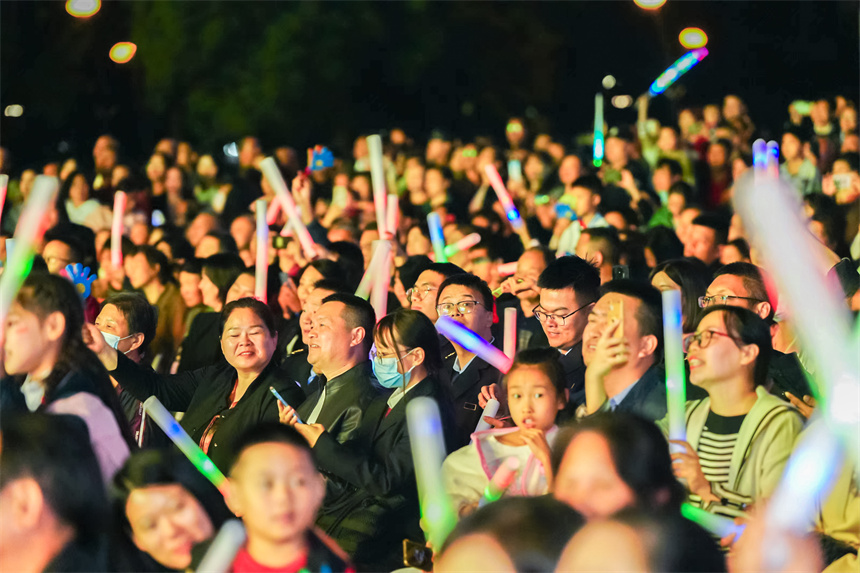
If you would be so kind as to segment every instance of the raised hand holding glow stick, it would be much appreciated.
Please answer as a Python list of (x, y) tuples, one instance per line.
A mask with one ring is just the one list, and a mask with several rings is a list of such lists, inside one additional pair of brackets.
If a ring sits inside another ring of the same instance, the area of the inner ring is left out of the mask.
[(440, 216), (437, 212), (432, 212), (426, 216), (435, 258), (435, 262), (440, 263), (447, 262), (447, 258), (445, 252), (445, 240)]
[(745, 526), (736, 524), (732, 518), (711, 513), (705, 510), (684, 502), (681, 506), (681, 513), (683, 517), (699, 525), (709, 532), (723, 539), (724, 538), (734, 533), (736, 541), (744, 531)]
[(514, 229), (519, 231), (524, 225), (521, 216), (504, 184), (498, 171), (493, 163), (485, 165), (485, 171), (492, 186), (506, 214), (506, 216)]
[(604, 156), (604, 111), (603, 106), (604, 102), (602, 93), (598, 93), (595, 97), (594, 139), (593, 146), (593, 166), (601, 167)]
[(385, 178), (382, 144), (381, 137), (377, 134), (367, 136), (366, 141), (368, 150), (375, 211), (377, 220), (378, 230), (381, 237), (385, 238), (389, 232), (386, 226), (386, 201), (387, 197), (386, 193)]
[(503, 342), (504, 354), (512, 359), (515, 358), (517, 342), (517, 312), (516, 308), (511, 307), (504, 310), (504, 340)]
[(237, 519), (230, 519), (223, 524), (196, 569), (196, 573), (225, 573), (230, 570), (236, 555), (245, 542), (247, 536), (246, 531), (241, 521)]
[(387, 304), (389, 291), (391, 271), (391, 255), (392, 243), (389, 241), (383, 241), (379, 248), (379, 254), (377, 266), (374, 270), (374, 282), (372, 291), (370, 297), (371, 304), (374, 308), (377, 322), (387, 314)]
[(255, 278), (255, 298), (265, 303), (267, 299), (268, 266), (269, 230), (267, 220), (266, 203), (266, 199), (260, 199), (255, 202), (256, 208), (256, 255)]
[(704, 59), (708, 54), (707, 48), (699, 48), (689, 52), (676, 61), (659, 76), (651, 85), (648, 93), (653, 97), (662, 93), (679, 79), (683, 75)]
[(123, 191), (116, 191), (114, 198), (113, 216), (111, 232), (111, 263), (114, 268), (121, 268), (123, 263), (122, 250), (122, 239), (124, 228), (123, 221), (127, 203), (127, 194)]
[[(666, 365), (666, 386), (667, 408), (669, 427), (669, 439), (686, 441), (685, 405), (686, 401), (685, 370), (683, 346), (681, 295), (681, 290), (668, 290), (662, 292), (664, 347), (664, 353)], [(681, 453), (685, 450), (679, 445), (670, 444), (670, 449), (674, 452)]]
[(481, 240), (480, 234), (476, 233), (471, 233), (452, 244), (444, 247), (444, 252), (447, 258), (460, 252), (468, 249), (478, 244)]
[(315, 244), (299, 214), (298, 210), (276, 163), (272, 157), (267, 157), (260, 162), (260, 169), (275, 192), (291, 223), (295, 234), (300, 242), (305, 256), (309, 259), (313, 259), (316, 255)]
[(503, 373), (507, 373), (511, 367), (513, 360), (474, 332), (448, 316), (440, 316), (436, 323), (436, 329), (453, 343), (458, 345), (477, 356)]
[(520, 467), (520, 462), (518, 458), (512, 456), (505, 459), (496, 471), (485, 489), (483, 496), (479, 502), (479, 507), (498, 500), (513, 482)]
[(445, 440), (438, 406), (433, 399), (426, 397), (418, 397), (411, 400), (406, 406), (407, 424), (420, 502), (421, 516), (427, 527), (427, 537), (433, 548), (440, 548), (456, 524), (457, 518), (451, 501), (444, 487), (441, 471), (442, 464), (446, 455)]
[(198, 470), (208, 479), (223, 493), (226, 479), (222, 472), (217, 468), (211, 460), (183, 429), (171, 414), (155, 396), (151, 396), (143, 403), (145, 411)]
[(501, 403), (495, 398), (490, 398), (487, 402), (480, 419), (476, 427), (475, 432), (478, 432), (490, 429), (491, 425), (484, 420), (485, 417), (494, 418), (498, 412)]

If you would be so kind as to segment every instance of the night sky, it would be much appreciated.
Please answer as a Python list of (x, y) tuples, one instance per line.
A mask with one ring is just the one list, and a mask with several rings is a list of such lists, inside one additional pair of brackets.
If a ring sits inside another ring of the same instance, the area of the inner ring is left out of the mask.
[[(860, 80), (859, 2), (814, 1), (706, 2), (671, 0), (656, 13), (643, 11), (630, 0), (594, 2), (430, 2), (355, 3), (175, 2), (178, 6), (141, 2), (106, 2), (94, 17), (80, 21), (67, 15), (62, 2), (0, 1), (0, 106), (23, 104), (26, 113), (20, 118), (0, 117), (0, 143), (12, 152), (14, 170), (71, 155), (87, 161), (96, 135), (109, 131), (121, 139), (125, 160), (142, 161), (161, 136), (188, 138), (199, 148), (216, 148), (247, 133), (261, 134), (264, 145), (328, 143), (344, 154), (356, 134), (400, 125), (420, 140), (437, 126), (468, 138), (485, 133), (501, 139), (506, 117), (526, 114), (535, 128), (547, 129), (564, 143), (592, 126), (594, 96), (605, 74), (613, 74), (619, 82), (607, 95), (641, 94), (659, 73), (685, 52), (676, 38), (684, 26), (699, 26), (708, 33), (710, 56), (681, 80), (674, 102), (662, 95), (652, 103), (652, 114), (665, 121), (683, 107), (717, 102), (727, 93), (737, 93), (748, 103), (752, 119), (767, 137), (780, 129), (791, 100), (844, 95), (857, 103)], [(132, 62), (121, 67), (107, 59), (109, 47), (122, 39), (136, 42), (140, 48)], [(635, 111), (607, 109), (607, 121), (612, 125), (633, 123)]]

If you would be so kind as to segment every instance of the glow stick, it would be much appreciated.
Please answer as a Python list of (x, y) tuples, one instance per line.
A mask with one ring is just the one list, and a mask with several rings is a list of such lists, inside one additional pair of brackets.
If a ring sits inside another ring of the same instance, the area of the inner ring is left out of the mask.
[(280, 200), (281, 206), (287, 214), (288, 218), (292, 223), (294, 233), (298, 238), (301, 244), (305, 256), (311, 259), (316, 256), (315, 244), (309, 232), (301, 219), (299, 212), (276, 163), (273, 157), (267, 157), (261, 161), (260, 168), (262, 172)]
[(18, 222), (14, 236), (15, 246), (11, 257), (7, 255), (6, 266), (0, 280), (0, 333), (5, 332), (5, 318), (23, 283), (30, 271), (37, 244), (41, 241), (46, 229), (46, 215), (54, 202), (59, 186), (59, 181), (54, 177), (41, 175), (36, 177), (33, 187)]
[(689, 52), (680, 58), (665, 70), (651, 85), (649, 89), (649, 93), (652, 98), (662, 93), (679, 79), (683, 75), (705, 58), (709, 53), (707, 48), (699, 48)]
[(3, 211), (7, 194), (8, 183), (9, 177), (7, 174), (0, 174), (0, 218), (2, 218)]
[(5, 246), (6, 258), (5, 265), (8, 269), (8, 264), (11, 259), (11, 254), (14, 249), (14, 245), (15, 241), (11, 238), (5, 238)]
[(223, 493), (225, 492), (225, 476), (214, 464), (211, 460), (183, 429), (171, 414), (155, 396), (151, 396), (144, 403), (145, 411), (198, 470)]
[[(282, 227), (282, 228), (279, 234), (284, 237), (293, 237), (295, 234), (293, 230), (292, 221), (287, 219), (286, 223)], [(276, 197), (276, 202), (280, 202)]]
[(489, 179), (489, 181), (502, 205), (508, 219), (515, 230), (519, 230), (524, 225), (521, 216), (504, 184), (498, 171), (493, 163), (485, 165), (485, 171)]
[(406, 406), (407, 423), (421, 510), (421, 516), (427, 527), (427, 537), (434, 548), (440, 548), (456, 524), (457, 518), (451, 501), (444, 487), (441, 471), (442, 464), (446, 455), (444, 435), (438, 405), (433, 399), (426, 397), (418, 397), (411, 400)]
[(278, 216), (281, 210), (281, 204), (279, 199), (276, 195), (270, 203), (269, 202), (268, 209), (266, 215), (267, 225), (272, 226), (277, 223)]
[(504, 354), (512, 359), (515, 358), (517, 341), (517, 309), (512, 307), (510, 308), (506, 308), (504, 312), (504, 340), (503, 344), (504, 350)]
[(247, 537), (246, 531), (241, 521), (237, 519), (230, 519), (223, 524), (196, 569), (196, 573), (225, 573), (230, 570), (236, 555), (243, 545)]
[(386, 194), (385, 177), (381, 137), (377, 134), (366, 137), (368, 150), (374, 201), (378, 229), (381, 237), (385, 237), (387, 232), (386, 223)]
[(498, 500), (510, 486), (513, 482), (520, 467), (520, 460), (514, 456), (506, 458), (493, 475), (486, 487), (482, 498), (479, 502), (479, 507)]
[(777, 142), (773, 141), (769, 141), (766, 145), (767, 161), (767, 172), (768, 176), (776, 178), (779, 177), (779, 146)]
[(517, 267), (517, 260), (512, 262), (502, 264), (497, 267), (497, 271), (500, 276), (508, 276), (512, 275), (516, 273)]
[(122, 248), (122, 238), (124, 229), (123, 220), (127, 203), (127, 194), (123, 191), (116, 191), (114, 198), (113, 216), (111, 232), (111, 263), (114, 268), (121, 268), (123, 263)]
[(269, 233), (269, 229), (267, 221), (266, 204), (266, 199), (259, 199), (255, 202), (256, 206), (256, 257), (255, 280), (255, 298), (265, 303), (267, 299), (268, 262)]
[[(686, 440), (685, 405), (686, 401), (685, 370), (683, 347), (682, 316), (681, 303), (681, 290), (672, 290), (662, 291), (664, 350), (666, 369), (666, 385), (667, 407), (670, 440)], [(670, 450), (679, 453), (683, 451), (683, 447), (676, 444), (670, 444)]]
[(374, 278), (378, 272), (381, 262), (382, 257), (387, 257), (390, 255), (391, 245), (388, 241), (377, 240), (372, 243), (373, 254), (366, 270), (355, 293), (356, 296), (367, 300), (374, 285)]
[(432, 212), (427, 215), (427, 222), (430, 234), (431, 242), (435, 256), (435, 261), (439, 263), (447, 262), (447, 258), (445, 254), (445, 241), (441, 221), (439, 214), (435, 212)]
[(387, 314), (387, 305), (390, 282), (391, 268), (391, 257), (390, 255), (392, 246), (390, 241), (384, 241), (379, 250), (380, 252), (376, 269), (375, 269), (373, 289), (370, 296), (371, 305), (374, 308), (377, 322)]
[(487, 402), (474, 432), (484, 431), (490, 429), (490, 424), (485, 421), (483, 417), (495, 417), (500, 407), (499, 401), (494, 398), (490, 398)]
[(595, 97), (594, 139), (593, 146), (593, 165), (600, 168), (604, 155), (604, 125), (603, 94), (598, 92)]
[(386, 229), (391, 237), (395, 237), (399, 228), (399, 201), (397, 195), (393, 194), (389, 194), (387, 198), (386, 209)]
[(460, 252), (466, 250), (478, 244), (481, 240), (481, 236), (477, 233), (471, 233), (454, 243), (444, 247), (444, 252), (447, 258)]
[(766, 175), (768, 159), (767, 156), (767, 145), (764, 139), (756, 139), (752, 146), (753, 154), (753, 165), (755, 176), (758, 180)]
[(706, 530), (722, 539), (734, 533), (736, 541), (744, 531), (745, 525), (734, 524), (734, 520), (728, 517), (711, 513), (705, 510), (685, 502), (681, 506), (681, 515), (687, 519), (699, 525)]
[(512, 359), (486, 341), (471, 330), (448, 316), (440, 316), (436, 323), (436, 329), (453, 343), (474, 354), (503, 373), (507, 373), (511, 369)]

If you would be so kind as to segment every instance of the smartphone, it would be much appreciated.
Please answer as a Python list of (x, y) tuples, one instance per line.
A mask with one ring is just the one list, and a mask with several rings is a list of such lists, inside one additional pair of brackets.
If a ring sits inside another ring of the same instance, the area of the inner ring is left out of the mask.
[(288, 237), (286, 237), (279, 235), (274, 235), (272, 238), (272, 248), (277, 249), (285, 249), (287, 245), (288, 241)]
[(623, 334), (624, 330), (623, 320), (624, 312), (622, 299), (614, 302), (610, 303), (608, 316), (609, 324), (617, 320), (617, 331)]
[(629, 269), (628, 265), (614, 265), (612, 269), (613, 274), (612, 277), (613, 280), (624, 279), (629, 279)]
[(837, 191), (850, 188), (851, 184), (851, 174), (833, 174), (833, 180), (834, 184)]
[[(283, 398), (277, 391), (274, 387), (270, 386), (270, 392), (274, 395), (276, 399), (280, 402), (286, 407), (291, 407)], [(296, 412), (296, 417), (297, 423), (301, 424), (303, 423)]]
[(508, 174), (510, 179), (518, 181), (521, 181), (523, 178), (521, 162), (519, 160), (513, 159), (508, 162)]
[(432, 571), (433, 565), (432, 561), (433, 551), (424, 544), (405, 539), (403, 541), (403, 562), (406, 567), (414, 567), (424, 571)]

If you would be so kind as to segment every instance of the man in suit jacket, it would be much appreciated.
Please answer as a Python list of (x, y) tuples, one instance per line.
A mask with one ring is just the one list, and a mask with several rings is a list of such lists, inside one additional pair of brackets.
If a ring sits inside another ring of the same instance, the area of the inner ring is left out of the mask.
[(302, 405), (297, 412), (300, 419), (307, 424), (320, 423), (341, 444), (354, 435), (361, 422), (365, 409), (379, 392), (375, 384), (369, 356), (375, 322), (375, 312), (367, 301), (349, 294), (337, 293), (326, 297), (313, 317), (308, 335), (308, 361), (321, 376), (320, 387)]
[(605, 284), (602, 289), (603, 294), (593, 308), (583, 335), (583, 357), (587, 368), (585, 376), (586, 400), (586, 414), (592, 414), (599, 411), (622, 411), (633, 412), (651, 420), (660, 420), (666, 413), (665, 380), (660, 364), (662, 357), (662, 301), (660, 292), (651, 286), (627, 280), (616, 280)]

